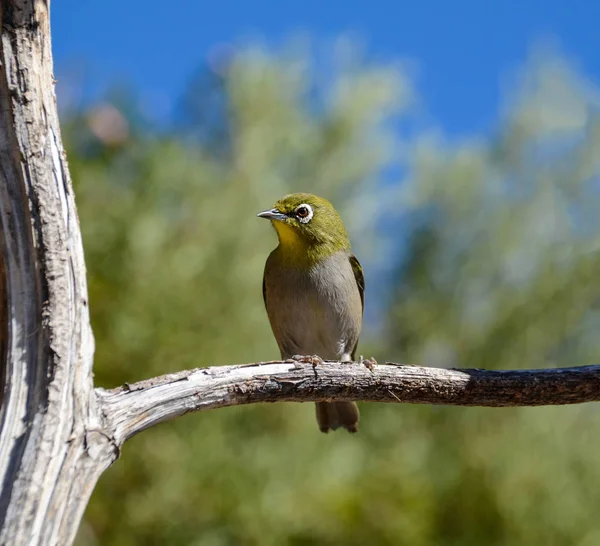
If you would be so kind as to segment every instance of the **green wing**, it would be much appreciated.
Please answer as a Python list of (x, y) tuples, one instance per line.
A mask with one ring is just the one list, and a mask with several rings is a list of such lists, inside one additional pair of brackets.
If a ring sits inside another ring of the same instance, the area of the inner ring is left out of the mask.
[(359, 291), (362, 304), (363, 313), (364, 311), (364, 297), (365, 283), (362, 266), (360, 264), (358, 260), (354, 255), (350, 255), (349, 259), (352, 267), (355, 278)]

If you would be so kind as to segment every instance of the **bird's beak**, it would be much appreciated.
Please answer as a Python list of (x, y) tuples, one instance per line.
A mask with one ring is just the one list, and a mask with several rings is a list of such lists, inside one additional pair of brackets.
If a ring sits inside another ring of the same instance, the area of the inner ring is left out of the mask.
[(278, 210), (276, 209), (272, 209), (270, 210), (264, 211), (257, 214), (258, 217), (267, 219), (272, 220), (277, 220), (282, 221), (288, 218), (287, 217), (287, 216)]

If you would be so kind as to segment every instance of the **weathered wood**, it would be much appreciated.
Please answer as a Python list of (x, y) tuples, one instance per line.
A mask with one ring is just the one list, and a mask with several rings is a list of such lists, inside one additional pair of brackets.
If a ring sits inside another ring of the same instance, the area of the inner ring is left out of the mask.
[(190, 412), (236, 405), (265, 402), (313, 402), (326, 400), (430, 404), (497, 407), (555, 405), (600, 401), (600, 366), (535, 370), (489, 371), (478, 369), (445, 369), (393, 364), (370, 366), (358, 363), (326, 362), (315, 367), (311, 364), (293, 361), (273, 361), (257, 364), (203, 368), (171, 374), (111, 390), (96, 389), (110, 428), (118, 445), (137, 433), (155, 424)]
[[(8, 329), (8, 319), (6, 295), (6, 275), (3, 254), (0, 250), (0, 407), (1, 409), (3, 404), (6, 377), (5, 376), (6, 368), (3, 364), (6, 360), (6, 344)], [(0, 249), (2, 248), (3, 237), (0, 236)], [(2, 224), (0, 221), (0, 230)]]
[(3, 373), (5, 384), (1, 414), (0, 457), (0, 544), (36, 545), (68, 544), (72, 541), (97, 476), (116, 458), (111, 443), (104, 435), (95, 431), (103, 429), (95, 403), (92, 378), (93, 339), (89, 324), (85, 271), (80, 234), (68, 169), (63, 150), (55, 101), (50, 40), (48, 3), (40, 0), (5, 0), (0, 3), (2, 29), (0, 49), (0, 215), (2, 230), (2, 252), (5, 271), (6, 316), (7, 320)]

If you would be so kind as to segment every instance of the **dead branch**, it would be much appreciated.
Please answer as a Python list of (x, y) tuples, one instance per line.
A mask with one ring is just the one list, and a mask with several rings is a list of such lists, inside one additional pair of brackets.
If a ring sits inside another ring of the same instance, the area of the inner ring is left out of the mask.
[(478, 369), (448, 369), (390, 364), (368, 367), (360, 363), (327, 362), (318, 366), (296, 361), (272, 361), (246, 365), (203, 368), (175, 373), (110, 390), (96, 389), (99, 401), (116, 443), (120, 445), (133, 435), (153, 425), (190, 412), (236, 405), (266, 402), (310, 402), (328, 400), (351, 400), (367, 402), (407, 403), (496, 407), (558, 405), (600, 401), (600, 366), (591, 366), (556, 369), (493, 371)]

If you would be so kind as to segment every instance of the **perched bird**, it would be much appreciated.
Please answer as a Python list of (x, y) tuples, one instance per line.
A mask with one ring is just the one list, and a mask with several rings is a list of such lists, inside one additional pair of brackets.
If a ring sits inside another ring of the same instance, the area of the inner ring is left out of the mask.
[[(272, 209), (259, 213), (259, 217), (270, 220), (278, 235), (279, 244), (271, 253), (266, 262), (263, 281), (263, 295), (269, 320), (283, 360), (298, 355), (315, 355), (326, 360), (352, 361), (354, 357), (362, 323), (364, 303), (364, 278), (360, 263), (352, 254), (348, 235), (340, 216), (327, 200), (308, 193), (297, 193), (282, 197)], [(357, 432), (359, 413), (355, 402), (320, 402), (315, 405), (319, 429), (324, 432), (342, 427), (351, 432)]]

